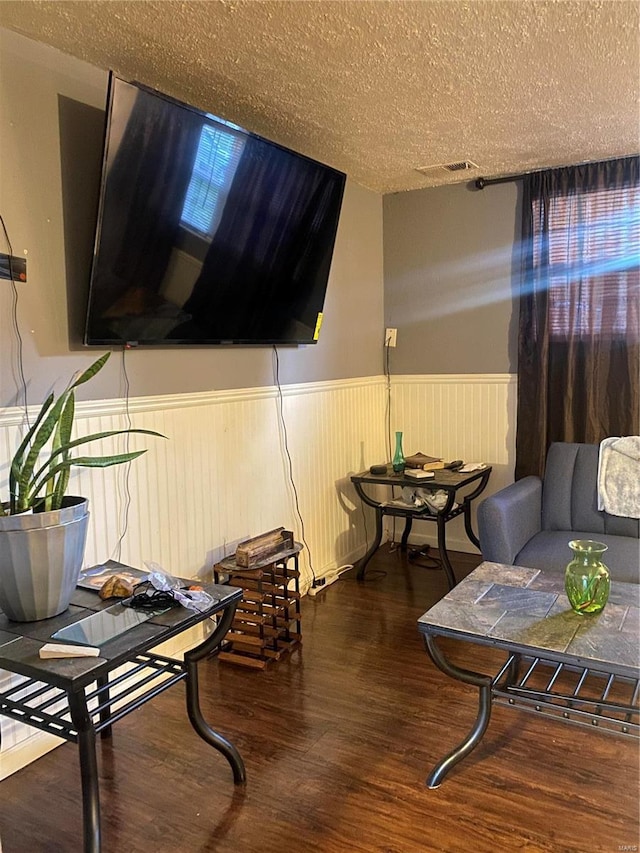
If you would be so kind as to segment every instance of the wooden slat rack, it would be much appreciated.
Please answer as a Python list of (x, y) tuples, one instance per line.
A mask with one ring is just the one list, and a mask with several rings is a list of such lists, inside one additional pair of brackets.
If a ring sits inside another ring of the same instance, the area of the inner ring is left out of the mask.
[(224, 559), (214, 567), (214, 576), (218, 584), (222, 578), (230, 585), (242, 588), (243, 595), (222, 649), (218, 656), (221, 661), (262, 670), (271, 662), (277, 660), (301, 644), (301, 624), (298, 556), (302, 548), (302, 544), (294, 542), (292, 546), (250, 568), (238, 566), (233, 556)]

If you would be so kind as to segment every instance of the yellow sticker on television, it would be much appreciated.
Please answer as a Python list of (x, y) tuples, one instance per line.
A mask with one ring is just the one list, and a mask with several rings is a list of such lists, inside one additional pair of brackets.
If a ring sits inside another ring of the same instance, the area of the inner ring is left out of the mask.
[(318, 340), (320, 331), (322, 325), (323, 319), (323, 312), (318, 312), (314, 333), (313, 336), (313, 340), (316, 341)]

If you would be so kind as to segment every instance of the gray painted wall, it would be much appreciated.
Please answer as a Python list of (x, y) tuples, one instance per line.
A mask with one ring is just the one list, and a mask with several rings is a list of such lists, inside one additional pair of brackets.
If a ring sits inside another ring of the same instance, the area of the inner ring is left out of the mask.
[(514, 373), (517, 368), (517, 308), (512, 290), (513, 273), (519, 262), (517, 255), (520, 215), (518, 183), (488, 186), (482, 191), (471, 190), (467, 183), (384, 196), (384, 246), (385, 326), (398, 328), (397, 347), (390, 350), (390, 369), (395, 374), (433, 374)]
[[(27, 256), (28, 283), (19, 285), (18, 324), (23, 341), (23, 362), (31, 404), (39, 403), (52, 386), (89, 364), (103, 350), (86, 350), (80, 343), (91, 256), (100, 163), (107, 72), (11, 32), (0, 29), (0, 208), (15, 254)], [(382, 197), (348, 181), (324, 310), (324, 324), (316, 346), (280, 348), (280, 381), (286, 384), (380, 375), (383, 313)], [(272, 348), (211, 347), (196, 349), (163, 349), (127, 351), (126, 363), (132, 397), (274, 385)], [(12, 323), (13, 301), (10, 282), (0, 282), (0, 407), (19, 404), (18, 342)], [(107, 399), (123, 396), (123, 378), (118, 354), (92, 382), (79, 388), (79, 399)], [(4, 235), (0, 231), (0, 251), (6, 252)], [(207, 106), (215, 113), (215, 102)]]

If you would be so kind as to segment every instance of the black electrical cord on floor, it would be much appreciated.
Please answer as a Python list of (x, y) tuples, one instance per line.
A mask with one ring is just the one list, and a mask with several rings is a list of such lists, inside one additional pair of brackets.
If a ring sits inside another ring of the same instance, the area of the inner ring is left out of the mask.
[(11, 261), (13, 255), (13, 251), (11, 241), (3, 218), (0, 214), (0, 220), (9, 252), (9, 258), (8, 265), (13, 297), (12, 304), (12, 322), (14, 333), (16, 337), (18, 349), (17, 362), (19, 376), (22, 387), (25, 418), (28, 429), (31, 426), (28, 413), (28, 398), (27, 385), (24, 372), (23, 351), (23, 340), (20, 332), (18, 320), (18, 292), (15, 281)]
[(317, 586), (317, 578), (313, 566), (311, 552), (305, 537), (305, 530), (304, 521), (300, 510), (298, 494), (293, 475), (293, 469), (291, 456), (289, 451), (287, 430), (284, 415), (282, 390), (279, 378), (279, 358), (277, 346), (273, 344), (274, 362), (274, 373), (278, 396), (279, 405), (278, 408), (279, 417), (282, 429), (284, 449), (288, 463), (288, 473), (290, 482), (293, 492), (296, 513), (300, 522), (301, 534), (302, 541), (307, 550), (308, 555), (313, 587)]

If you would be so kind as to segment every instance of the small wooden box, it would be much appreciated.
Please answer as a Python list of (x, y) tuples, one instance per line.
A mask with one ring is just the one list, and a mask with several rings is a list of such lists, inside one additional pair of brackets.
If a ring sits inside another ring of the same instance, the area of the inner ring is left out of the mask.
[(236, 565), (246, 568), (253, 567), (264, 562), (269, 558), (274, 556), (293, 547), (293, 533), (281, 527), (240, 543), (237, 547), (235, 555)]

